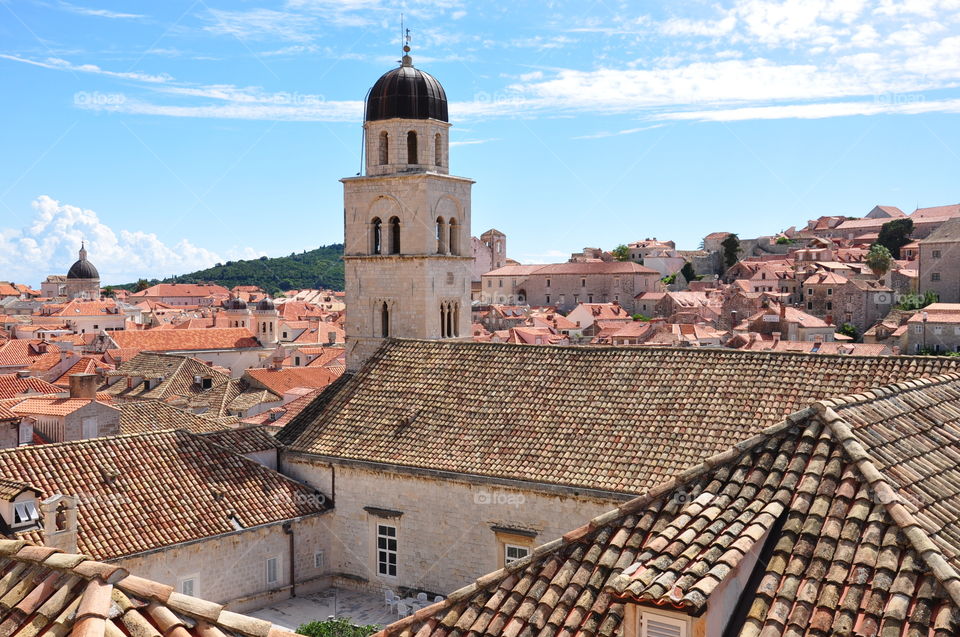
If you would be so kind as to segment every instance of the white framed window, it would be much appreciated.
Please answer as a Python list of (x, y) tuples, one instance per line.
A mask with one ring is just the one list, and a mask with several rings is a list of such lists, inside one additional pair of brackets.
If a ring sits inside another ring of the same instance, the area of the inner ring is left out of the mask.
[(398, 549), (397, 534), (397, 527), (385, 524), (377, 524), (377, 571), (379, 575), (393, 577), (397, 577), (397, 553)]
[(280, 578), (280, 557), (271, 557), (266, 560), (265, 566), (266, 584), (269, 586), (275, 586), (279, 584)]
[(689, 622), (684, 619), (663, 614), (657, 613), (642, 612), (638, 614), (640, 623), (638, 634), (641, 637), (689, 637)]
[(317, 569), (323, 569), (325, 565), (325, 558), (324, 551), (321, 550), (314, 553), (314, 567)]
[(922, 325), (918, 324), (914, 326), (914, 332), (918, 334), (922, 333), (923, 329)]
[(177, 585), (177, 589), (181, 594), (195, 597), (198, 596), (198, 588), (196, 584), (197, 575), (191, 575), (179, 578), (178, 577)]
[(529, 548), (527, 547), (509, 544), (504, 544), (504, 564), (508, 565), (511, 563), (529, 556)]
[(39, 513), (34, 502), (32, 501), (14, 502), (14, 526), (21, 526), (36, 523), (39, 519)]

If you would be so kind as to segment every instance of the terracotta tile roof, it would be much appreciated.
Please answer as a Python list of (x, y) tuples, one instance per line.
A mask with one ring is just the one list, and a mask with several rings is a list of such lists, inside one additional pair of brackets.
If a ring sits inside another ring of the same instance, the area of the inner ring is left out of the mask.
[(17, 404), (10, 409), (13, 413), (20, 415), (36, 415), (65, 416), (93, 402), (89, 399), (77, 398), (57, 398), (46, 397), (42, 398), (29, 398)]
[(656, 271), (633, 262), (625, 262), (614, 261), (610, 262), (584, 262), (549, 264), (540, 267), (535, 273), (539, 275), (549, 274), (554, 275), (584, 275), (607, 274), (658, 274)]
[(827, 285), (831, 284), (836, 285), (841, 285), (847, 282), (849, 279), (839, 274), (829, 272), (824, 273), (817, 273), (809, 277), (803, 281), (803, 286), (812, 285)]
[(486, 273), (482, 276), (502, 276), (506, 277), (511, 276), (528, 276), (542, 267), (542, 265), (507, 265)]
[(114, 436), (79, 441), (0, 450), (0, 476), (37, 486), (47, 498), (55, 493), (78, 495), (78, 550), (97, 559), (111, 559), (181, 542), (215, 536), (235, 530), (231, 515), (245, 528), (320, 512), (319, 506), (309, 496), (313, 491), (271, 470), (184, 430), (170, 430), (152, 433)]
[(254, 425), (237, 428), (224, 429), (220, 431), (203, 434), (204, 438), (213, 443), (224, 447), (234, 452), (242, 455), (261, 451), (277, 449), (282, 447), (267, 427)]
[(107, 371), (113, 371), (111, 367), (101, 361), (99, 356), (82, 356), (79, 360), (58, 378), (53, 384), (62, 390), (69, 387), (69, 379), (72, 374), (104, 373)]
[(17, 366), (24, 367), (43, 362), (44, 358), (52, 355), (58, 363), (60, 350), (58, 346), (34, 339), (14, 339), (0, 345), (0, 367), (12, 367)]
[(260, 347), (260, 343), (247, 328), (208, 328), (202, 329), (147, 330), (125, 330), (108, 333), (118, 348), (157, 352), (170, 351), (197, 351), (219, 349), (236, 349)]
[(150, 287), (142, 291), (131, 294), (130, 297), (205, 297), (214, 295), (229, 296), (229, 290), (221, 286), (217, 285), (183, 284), (166, 284), (162, 283)]
[(919, 243), (926, 244), (940, 242), (955, 242), (960, 241), (960, 218), (953, 218), (944, 223)]
[(63, 553), (57, 550), (30, 545), (22, 541), (0, 540), (0, 592), (5, 598), (2, 617), (6, 634), (90, 637), (117, 637), (121, 635), (188, 637), (294, 637), (294, 633), (275, 628), (269, 622), (226, 610), (223, 605), (177, 593), (172, 587), (131, 574), (124, 568), (91, 560), (88, 556)]
[(515, 346), (504, 344), (395, 340), (384, 345), (359, 371), (334, 384), (277, 435), (292, 451), (464, 473), (639, 494), (673, 474), (756, 433), (812, 400), (863, 390), (888, 383), (960, 369), (960, 360), (943, 357), (859, 357), (750, 352), (718, 349)]
[(192, 433), (200, 434), (221, 431), (228, 428), (224, 425), (156, 400), (146, 401), (123, 401), (115, 405), (121, 410), (120, 423), (120, 430), (122, 434), (144, 433), (169, 429), (183, 429)]
[(924, 318), (924, 313), (926, 313), (928, 322), (933, 323), (960, 323), (960, 303), (934, 303), (927, 306), (921, 310), (913, 313), (907, 321), (909, 323), (922, 323)]
[(283, 400), (281, 396), (270, 391), (251, 387), (246, 380), (236, 379), (232, 379), (192, 396), (188, 400), (189, 409), (197, 411), (208, 418), (232, 416), (239, 412), (244, 412), (251, 408), (263, 403), (277, 402)]
[(816, 354), (865, 356), (880, 356), (885, 354), (889, 349), (885, 343), (861, 343), (829, 342), (774, 340), (759, 339), (747, 344), (741, 348), (755, 351), (766, 350), (785, 352), (802, 352)]
[[(726, 602), (707, 621), (728, 621), (724, 635), (960, 635), (960, 576), (957, 559), (960, 536), (955, 504), (960, 498), (960, 471), (955, 460), (960, 453), (960, 374), (915, 381), (816, 404), (655, 487), (651, 491), (533, 551), (531, 555), (450, 594), (447, 599), (387, 627), (381, 634), (418, 636), (576, 634), (606, 636), (621, 635), (626, 604), (667, 608), (697, 617), (722, 585), (737, 575), (739, 599)], [(750, 578), (737, 571), (751, 551), (760, 552)]]
[[(204, 391), (202, 385), (195, 383), (195, 376), (209, 378), (213, 387), (230, 381), (229, 375), (209, 366), (205, 362), (183, 355), (141, 352), (134, 357), (121, 364), (118, 369), (107, 373), (108, 377), (121, 377), (121, 379), (106, 387), (104, 392), (121, 399), (142, 399), (160, 400), (176, 396), (192, 396)], [(134, 379), (138, 378), (159, 381), (150, 389), (142, 381), (130, 388), (125, 378)]]
[(948, 205), (917, 209), (909, 216), (915, 221), (919, 221), (960, 217), (960, 204)]
[(89, 300), (75, 299), (64, 305), (57, 311), (48, 315), (67, 318), (81, 316), (93, 316), (120, 315), (120, 309), (115, 300)]
[(252, 385), (267, 389), (278, 395), (282, 395), (287, 391), (296, 387), (303, 387), (319, 389), (327, 386), (338, 377), (330, 369), (323, 367), (312, 367), (289, 367), (278, 370), (270, 368), (252, 368), (246, 370), (245, 375)]
[(255, 424), (264, 424), (279, 428), (284, 426), (296, 416), (305, 408), (310, 405), (312, 401), (324, 391), (323, 389), (316, 389), (306, 394), (287, 403), (283, 406), (243, 420), (244, 423)]
[(62, 388), (36, 377), (21, 377), (17, 374), (0, 374), (0, 399), (14, 398), (26, 393), (50, 394), (54, 394), (62, 392)]

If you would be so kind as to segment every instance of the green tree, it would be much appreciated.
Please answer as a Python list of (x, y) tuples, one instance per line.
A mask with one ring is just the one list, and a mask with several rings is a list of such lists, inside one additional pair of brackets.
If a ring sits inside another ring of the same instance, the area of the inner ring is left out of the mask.
[(723, 258), (725, 266), (728, 268), (736, 264), (739, 259), (740, 247), (740, 243), (737, 235), (732, 233), (721, 243), (723, 250)]
[(882, 277), (890, 270), (893, 260), (890, 250), (885, 246), (879, 243), (875, 243), (871, 247), (866, 258), (866, 264), (878, 278)]
[(684, 264), (680, 271), (681, 274), (687, 282), (694, 281), (698, 280), (699, 277), (697, 276), (693, 267), (691, 263), (688, 261), (684, 263)]
[(296, 633), (310, 637), (366, 637), (379, 630), (379, 626), (373, 625), (366, 625), (358, 626), (354, 625), (346, 618), (339, 618), (320, 621), (316, 621), (301, 625), (297, 628)]
[(844, 323), (837, 329), (837, 333), (847, 336), (853, 339), (857, 339), (859, 335), (856, 327), (849, 323)]
[(135, 287), (135, 291), (139, 292), (145, 290), (150, 287), (150, 282), (145, 279), (141, 278), (136, 282)]
[(897, 309), (908, 311), (913, 311), (921, 309), (939, 300), (938, 294), (932, 291), (928, 291), (922, 295), (906, 295), (897, 306)]
[(647, 316), (640, 313), (636, 313), (638, 314), (633, 314), (631, 318), (635, 321), (645, 322), (649, 322), (651, 319)]
[(613, 249), (611, 253), (617, 261), (625, 262), (629, 260), (629, 247), (623, 244), (620, 244)]
[(910, 236), (914, 227), (913, 220), (909, 218), (899, 218), (883, 224), (880, 230), (877, 242), (888, 249), (894, 259), (900, 259), (900, 249), (911, 241)]

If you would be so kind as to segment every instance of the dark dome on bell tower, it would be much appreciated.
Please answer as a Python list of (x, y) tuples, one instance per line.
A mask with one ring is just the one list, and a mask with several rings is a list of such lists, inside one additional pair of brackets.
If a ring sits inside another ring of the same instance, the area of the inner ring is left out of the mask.
[(433, 76), (414, 67), (410, 55), (404, 55), (401, 66), (386, 73), (379, 78), (368, 93), (365, 105), (365, 121), (375, 121), (395, 118), (414, 119), (432, 119), (448, 122), (447, 99), (443, 87)]

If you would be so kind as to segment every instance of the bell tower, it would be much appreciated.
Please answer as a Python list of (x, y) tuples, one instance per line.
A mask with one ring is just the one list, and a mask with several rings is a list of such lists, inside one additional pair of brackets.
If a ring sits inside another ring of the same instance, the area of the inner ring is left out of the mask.
[(366, 96), (364, 130), (365, 171), (363, 176), (344, 178), (345, 275), (346, 281), (346, 353), (348, 370), (357, 370), (387, 338), (450, 339), (470, 337), (470, 291), (472, 258), (470, 238), (470, 200), (473, 180), (449, 174), (448, 102), (443, 88), (434, 77), (414, 67), (406, 45), (401, 65), (380, 77)]

